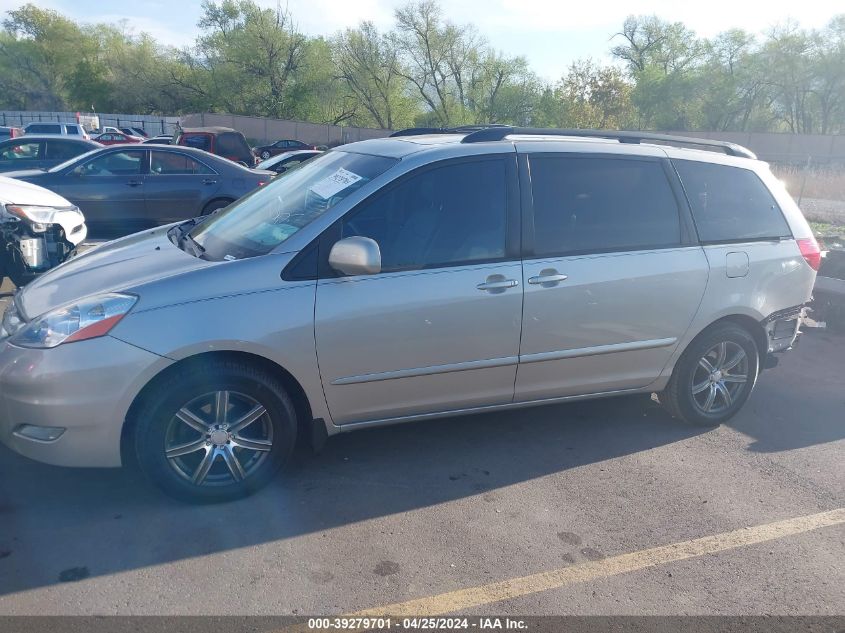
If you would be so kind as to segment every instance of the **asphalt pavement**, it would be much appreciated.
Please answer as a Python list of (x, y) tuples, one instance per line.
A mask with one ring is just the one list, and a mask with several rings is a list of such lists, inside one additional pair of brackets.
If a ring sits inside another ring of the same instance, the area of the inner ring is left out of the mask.
[(0, 614), (339, 614), (422, 600), (432, 609), (473, 614), (844, 614), (845, 595), (845, 337), (814, 329), (774, 369), (765, 371), (749, 403), (733, 421), (717, 429), (692, 428), (674, 420), (646, 397), (626, 397), (375, 429), (332, 438), (319, 456), (299, 454), (290, 470), (250, 499), (217, 506), (185, 506), (158, 493), (133, 470), (65, 469), (38, 464), (0, 448)]

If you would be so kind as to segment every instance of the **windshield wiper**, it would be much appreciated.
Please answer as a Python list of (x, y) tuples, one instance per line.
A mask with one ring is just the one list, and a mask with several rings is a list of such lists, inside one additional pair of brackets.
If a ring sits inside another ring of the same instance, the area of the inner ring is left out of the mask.
[[(195, 257), (201, 257), (206, 249), (195, 240), (188, 231), (184, 231), (179, 239), (182, 245), (186, 244), (190, 245), (194, 253), (193, 253)], [(182, 246), (181, 246), (182, 250), (187, 250)]]

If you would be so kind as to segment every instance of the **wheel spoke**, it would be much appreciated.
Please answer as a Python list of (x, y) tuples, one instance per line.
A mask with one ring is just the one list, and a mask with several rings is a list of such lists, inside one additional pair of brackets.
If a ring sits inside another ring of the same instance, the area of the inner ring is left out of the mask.
[(251, 450), (265, 452), (270, 451), (272, 447), (272, 441), (266, 440), (260, 440), (244, 438), (239, 436), (235, 436), (232, 442), (234, 446)]
[(233, 451), (231, 445), (228, 445), (221, 447), (220, 452), (232, 475), (236, 482), (245, 479), (246, 475), (239, 460)]
[(175, 417), (191, 428), (203, 434), (208, 431), (209, 425), (195, 414), (186, 408), (182, 408), (177, 412)]
[(720, 382), (715, 384), (716, 389), (722, 397), (726, 407), (730, 407), (732, 404), (732, 397), (730, 392), (724, 384)]
[(215, 406), (215, 423), (221, 425), (226, 423), (227, 416), (229, 405), (229, 391), (216, 391)]
[(744, 350), (740, 349), (735, 356), (725, 362), (721, 368), (723, 373), (735, 367), (745, 359), (746, 355)]
[(192, 479), (194, 484), (201, 485), (204, 481), (216, 458), (218, 453), (217, 449), (208, 447), (206, 450), (206, 454), (201, 461), (194, 473)]
[(705, 358), (701, 358), (699, 361), (699, 365), (709, 374), (713, 373), (715, 370), (714, 366)]
[(265, 407), (261, 405), (257, 405), (245, 415), (231, 425), (229, 429), (230, 433), (237, 433), (245, 428), (257, 420), (266, 413)]
[(722, 379), (723, 382), (736, 383), (743, 383), (747, 382), (747, 377), (743, 375), (723, 374)]
[(711, 383), (709, 380), (705, 380), (697, 385), (693, 385), (692, 390), (693, 395), (696, 395), (702, 392), (709, 387)]
[(204, 449), (206, 446), (206, 442), (204, 438), (195, 441), (176, 446), (166, 450), (166, 455), (168, 459), (173, 459), (173, 458), (185, 455)]
[(706, 400), (702, 407), (705, 412), (709, 412), (711, 409), (714, 403), (716, 395), (716, 388), (714, 384), (711, 384), (709, 390)]
[(718, 344), (717, 358), (714, 364), (716, 369), (721, 369), (725, 362), (727, 354), (727, 342), (723, 341)]

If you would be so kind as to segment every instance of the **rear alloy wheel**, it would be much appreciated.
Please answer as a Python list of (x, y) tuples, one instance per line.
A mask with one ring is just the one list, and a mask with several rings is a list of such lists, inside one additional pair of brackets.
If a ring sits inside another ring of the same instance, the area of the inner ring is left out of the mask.
[(751, 394), (759, 371), (759, 351), (753, 338), (744, 328), (732, 323), (720, 323), (700, 335), (690, 345), (678, 361), (668, 386), (659, 396), (660, 401), (673, 416), (695, 425), (704, 426), (717, 426), (737, 413)]
[(261, 152), (261, 158), (266, 160), (266, 159), (270, 158), (270, 152), (266, 150), (265, 150)]
[(168, 494), (183, 500), (206, 502), (231, 500), (248, 495), (267, 483), (289, 458), (296, 439), (296, 417), (293, 404), (275, 377), (260, 370), (238, 363), (218, 361), (206, 365), (186, 368), (183, 374), (172, 375), (147, 397), (136, 418), (135, 432), (138, 460), (145, 473)]

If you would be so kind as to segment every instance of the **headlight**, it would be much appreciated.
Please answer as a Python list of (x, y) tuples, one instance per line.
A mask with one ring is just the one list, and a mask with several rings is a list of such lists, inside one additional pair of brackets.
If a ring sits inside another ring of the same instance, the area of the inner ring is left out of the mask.
[(84, 299), (73, 305), (57, 309), (34, 320), (14, 334), (9, 341), (13, 344), (22, 347), (37, 348), (53, 348), (61, 344), (85, 340), (106, 335), (130, 310), (138, 300), (135, 296), (116, 293), (109, 293)]
[(9, 204), (4, 207), (9, 214), (36, 224), (46, 225), (55, 223), (54, 218), (57, 213), (75, 213), (82, 217), (81, 211), (76, 206), (66, 207), (57, 207), (26, 205), (17, 205)]

